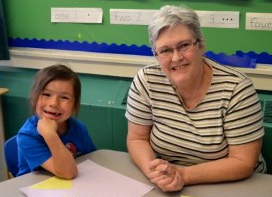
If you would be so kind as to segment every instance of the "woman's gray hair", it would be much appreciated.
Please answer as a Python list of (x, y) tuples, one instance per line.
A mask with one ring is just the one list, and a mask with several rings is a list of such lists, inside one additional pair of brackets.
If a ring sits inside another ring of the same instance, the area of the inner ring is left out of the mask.
[(196, 39), (199, 40), (200, 44), (204, 44), (204, 37), (201, 28), (198, 15), (197, 15), (195, 11), (183, 5), (181, 6), (167, 5), (162, 7), (154, 14), (148, 27), (149, 41), (152, 49), (154, 50), (155, 48), (155, 42), (163, 29), (170, 27), (170, 28), (174, 27), (178, 25), (185, 25), (190, 28)]

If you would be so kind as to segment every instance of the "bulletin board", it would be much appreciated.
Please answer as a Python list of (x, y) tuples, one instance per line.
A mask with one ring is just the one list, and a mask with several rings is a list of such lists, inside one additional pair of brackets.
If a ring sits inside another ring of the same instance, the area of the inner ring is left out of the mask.
[[(246, 52), (263, 53), (272, 54), (272, 47), (271, 31), (249, 30), (245, 30), (245, 18), (246, 12), (256, 12), (267, 13), (271, 12), (272, 2), (271, 0), (198, 0), (185, 0), (181, 1), (161, 0), (48, 0), (44, 1), (40, 0), (25, 0), (21, 1), (15, 0), (2, 0), (4, 8), (7, 25), (10, 46), (25, 46), (47, 48), (53, 47), (62, 49), (76, 50), (80, 49), (88, 51), (93, 51), (115, 53), (127, 53), (139, 55), (152, 55), (149, 45), (146, 25), (126, 25), (110, 24), (110, 20), (109, 9), (158, 9), (162, 6), (168, 4), (178, 4), (182, 3), (195, 10), (222, 11), (240, 11), (240, 25), (239, 29), (225, 28), (203, 28), (203, 32), (206, 40), (206, 50), (216, 53), (233, 54), (239, 51)], [(74, 8), (78, 7), (103, 8), (103, 22), (99, 24), (58, 23), (50, 23), (51, 7), (67, 7)], [(144, 54), (140, 53), (144, 50)]]

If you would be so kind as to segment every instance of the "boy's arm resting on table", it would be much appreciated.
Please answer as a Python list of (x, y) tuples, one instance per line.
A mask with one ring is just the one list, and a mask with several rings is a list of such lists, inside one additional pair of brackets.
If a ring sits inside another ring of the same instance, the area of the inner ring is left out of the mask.
[(64, 145), (57, 134), (55, 136), (51, 136), (47, 138), (44, 138), (52, 154), (52, 156), (40, 166), (49, 171), (59, 177), (67, 179), (71, 179), (77, 176), (78, 172), (76, 162), (73, 156), (73, 155)]
[(239, 145), (229, 145), (229, 154), (227, 158), (224, 158), (213, 161), (208, 162), (186, 167), (176, 166), (184, 177), (185, 185), (189, 185), (201, 183), (208, 183), (228, 181), (243, 179), (251, 176), (258, 161), (259, 156), (261, 151), (262, 142), (262, 138), (253, 141), (245, 144)]
[(50, 119), (42, 118), (41, 118), (38, 123), (38, 131), (45, 141), (47, 145), (50, 150), (52, 156), (46, 161), (41, 165), (41, 166), (55, 175), (59, 177), (67, 179), (71, 179), (76, 177), (78, 173), (76, 162), (74, 158), (72, 153), (67, 149), (61, 140), (58, 133), (57, 132), (58, 127), (56, 121)]

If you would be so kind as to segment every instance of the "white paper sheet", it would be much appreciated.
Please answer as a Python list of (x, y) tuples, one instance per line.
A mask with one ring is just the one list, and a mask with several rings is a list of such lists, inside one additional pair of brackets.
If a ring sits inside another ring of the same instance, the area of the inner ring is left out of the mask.
[[(79, 173), (77, 177), (70, 182), (66, 180), (56, 179), (56, 177), (48, 179), (44, 181), (37, 184), (26, 187), (20, 189), (23, 193), (29, 197), (110, 197), (138, 197), (142, 196), (153, 189), (154, 187), (148, 185), (123, 175), (101, 166), (90, 160), (86, 160), (78, 165), (78, 169)], [(57, 188), (54, 186), (58, 183), (64, 186), (61, 188)], [(55, 188), (56, 189), (50, 189), (51, 186)]]

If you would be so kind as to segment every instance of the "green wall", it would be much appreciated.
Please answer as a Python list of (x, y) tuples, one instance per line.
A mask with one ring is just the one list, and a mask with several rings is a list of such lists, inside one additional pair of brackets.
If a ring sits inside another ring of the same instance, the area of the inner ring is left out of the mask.
[[(272, 54), (272, 46), (271, 31), (267, 31), (245, 30), (245, 16), (246, 12), (254, 12), (269, 13), (272, 9), (272, 0), (185, 0), (181, 1), (161, 0), (47, 0), (43, 1), (39, 0), (3, 0), (4, 9), (7, 23), (7, 29), (10, 38), (33, 39), (41, 40), (70, 41), (86, 42), (91, 43), (93, 42), (110, 44), (114, 43), (118, 45), (124, 44), (129, 46), (133, 44), (138, 46), (149, 45), (147, 35), (147, 26), (141, 25), (114, 25), (110, 24), (109, 9), (113, 8), (118, 9), (157, 9), (163, 5), (168, 4), (178, 4), (183, 3), (196, 10), (225, 11), (240, 11), (240, 29), (212, 28), (203, 28), (206, 39), (207, 47), (207, 51), (222, 52), (229, 54), (234, 54), (238, 49), (244, 52), (255, 51), (256, 53), (265, 52)], [(50, 22), (50, 7), (97, 7), (103, 9), (103, 24), (85, 24), (53, 23)]]
[(2, 1), (0, 1), (0, 60), (8, 60), (9, 58), (8, 44), (7, 39), (6, 28), (4, 16), (2, 4)]
[(271, 174), (272, 174), (272, 150), (271, 146), (272, 142), (272, 124), (268, 125), (268, 124), (264, 126), (265, 130), (265, 135), (263, 140), (262, 153), (265, 159), (268, 169), (268, 173)]

